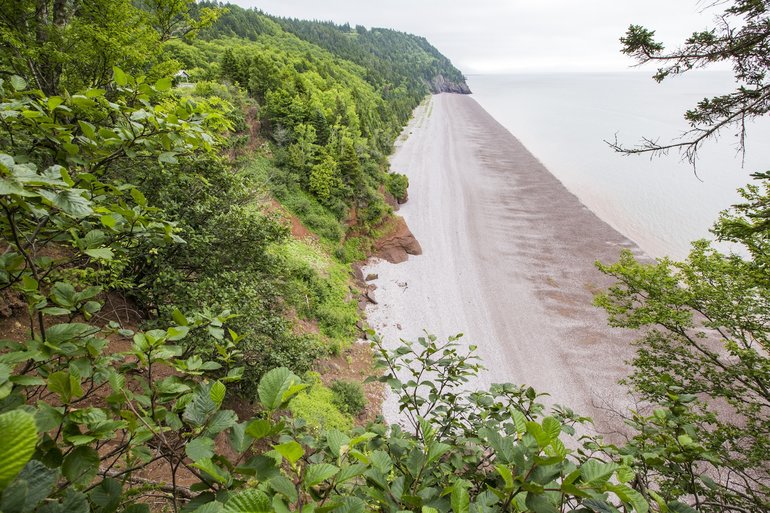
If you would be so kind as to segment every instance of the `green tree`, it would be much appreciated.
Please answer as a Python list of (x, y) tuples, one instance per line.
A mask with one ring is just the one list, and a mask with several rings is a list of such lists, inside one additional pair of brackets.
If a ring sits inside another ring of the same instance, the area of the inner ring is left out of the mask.
[(624, 53), (633, 57), (639, 64), (654, 63), (660, 66), (653, 79), (659, 82), (669, 77), (724, 62), (731, 66), (737, 85), (736, 91), (704, 99), (686, 113), (685, 118), (691, 127), (680, 140), (661, 144), (654, 138), (644, 140), (639, 146), (629, 148), (615, 142), (613, 148), (624, 153), (644, 153), (661, 154), (673, 149), (681, 151), (691, 162), (695, 162), (698, 151), (705, 142), (730, 128), (737, 128), (739, 148), (743, 149), (747, 121), (763, 116), (770, 111), (770, 63), (767, 58), (770, 45), (770, 3), (765, 0), (733, 0), (722, 2), (711, 2), (707, 8), (725, 7), (717, 16), (715, 27), (693, 33), (679, 48), (667, 52), (664, 45), (654, 39), (655, 32), (639, 25), (631, 25), (621, 41)]
[(313, 166), (311, 172), (309, 180), (309, 185), (310, 191), (323, 201), (329, 201), (338, 193), (340, 186), (339, 172), (337, 163), (329, 154), (322, 158), (321, 162)]
[(74, 90), (90, 87), (104, 87), (111, 78), (113, 65), (130, 72), (147, 71), (156, 63), (158, 36), (145, 22), (145, 13), (133, 6), (131, 0), (98, 0), (86, 2), (78, 1), (40, 0), (3, 2), (0, 11), (0, 70), (24, 77), (49, 96), (59, 94), (63, 88)]

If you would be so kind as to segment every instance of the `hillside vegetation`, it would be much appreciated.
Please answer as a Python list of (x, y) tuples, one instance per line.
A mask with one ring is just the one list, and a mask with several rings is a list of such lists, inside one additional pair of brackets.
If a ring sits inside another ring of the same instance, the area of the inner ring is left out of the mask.
[[(0, 5), (0, 290), (2, 302), (0, 353), (0, 510), (4, 513), (138, 513), (157, 511), (206, 513), (521, 512), (626, 512), (759, 511), (767, 509), (766, 420), (733, 395), (722, 396), (742, 415), (760, 418), (750, 424), (752, 457), (733, 458), (742, 441), (730, 424), (709, 425), (712, 415), (698, 403), (699, 384), (721, 375), (719, 370), (665, 388), (637, 374), (634, 378), (658, 403), (650, 415), (632, 412), (633, 439), (620, 448), (582, 434), (590, 421), (565, 408), (545, 409), (534, 389), (502, 383), (484, 391), (460, 391), (481, 366), (472, 351), (464, 354), (454, 339), (440, 342), (429, 336), (389, 352), (370, 331), (378, 367), (368, 379), (392, 388), (409, 427), (353, 423), (365, 404), (360, 384), (339, 379), (327, 384), (312, 370), (319, 360), (347, 349), (362, 331), (349, 263), (365, 257), (380, 233), (393, 221), (391, 203), (406, 196), (407, 179), (388, 170), (387, 155), (410, 112), (431, 90), (466, 89), (460, 73), (422, 38), (387, 30), (280, 19), (230, 6), (186, 0), (21, 0)], [(602, 300), (616, 324), (636, 327), (665, 320), (680, 344), (699, 307), (701, 266), (711, 260), (759, 283), (767, 267), (759, 257), (746, 275), (739, 258), (725, 261), (699, 245), (690, 266), (645, 268), (628, 259), (604, 270), (621, 280)], [(746, 221), (766, 214), (767, 190), (748, 189), (746, 206), (721, 220), (730, 241), (764, 244), (763, 229)], [(740, 364), (729, 370), (755, 373), (746, 390), (766, 401), (766, 360), (750, 347), (731, 345)], [(637, 295), (662, 283), (665, 300), (639, 315)], [(735, 316), (757, 320), (759, 338), (766, 302)], [(725, 471), (753, 481), (749, 485), (711, 478)], [(659, 360), (653, 352), (638, 371), (653, 375)], [(730, 296), (716, 308), (723, 313), (741, 302)], [(707, 439), (712, 431), (731, 442), (722, 446)], [(748, 294), (747, 286), (721, 289)], [(720, 395), (720, 382), (705, 391)], [(680, 293), (684, 281), (693, 295)]]

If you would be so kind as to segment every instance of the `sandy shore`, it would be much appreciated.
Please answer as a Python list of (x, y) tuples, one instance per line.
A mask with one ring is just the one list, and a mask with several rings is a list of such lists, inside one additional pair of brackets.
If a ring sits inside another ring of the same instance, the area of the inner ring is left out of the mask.
[[(622, 247), (637, 250), (634, 245), (587, 209), (556, 178), (470, 96), (439, 94), (417, 110), (391, 161), (392, 169), (410, 177), (409, 200), (400, 211), (423, 248), (423, 254), (396, 265), (381, 261), (372, 262), (363, 272), (379, 274), (375, 295), (378, 303), (366, 309), (370, 325), (393, 347), (400, 338), (414, 340), (426, 330), (442, 338), (464, 332), (463, 344), (477, 344), (487, 370), (472, 386), (482, 388), (494, 382), (526, 383), (551, 394), (556, 403), (567, 405), (598, 420), (600, 430), (609, 429), (608, 414), (597, 406), (627, 402), (615, 383), (628, 372), (623, 362), (631, 356), (631, 334), (607, 328), (604, 312), (592, 306), (593, 292), (609, 283), (594, 267), (594, 261), (615, 262)], [(395, 405), (387, 400), (384, 413), (391, 422), (397, 418)]]

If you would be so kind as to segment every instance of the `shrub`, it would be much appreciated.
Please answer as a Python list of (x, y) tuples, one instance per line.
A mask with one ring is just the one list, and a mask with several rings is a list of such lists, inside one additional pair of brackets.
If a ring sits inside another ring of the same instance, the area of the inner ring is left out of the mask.
[(335, 396), (332, 390), (317, 382), (304, 392), (299, 394), (289, 402), (288, 407), (294, 417), (303, 419), (311, 431), (337, 429), (341, 431), (349, 431), (353, 426), (352, 418), (341, 410), (335, 403)]
[(366, 404), (366, 398), (364, 394), (363, 388), (360, 383), (340, 380), (334, 380), (330, 387), (333, 394), (333, 402), (340, 410), (351, 415), (356, 416), (364, 411)]
[(392, 173), (388, 175), (386, 186), (387, 190), (400, 202), (404, 201), (407, 196), (408, 184), (408, 179), (405, 175), (397, 173)]

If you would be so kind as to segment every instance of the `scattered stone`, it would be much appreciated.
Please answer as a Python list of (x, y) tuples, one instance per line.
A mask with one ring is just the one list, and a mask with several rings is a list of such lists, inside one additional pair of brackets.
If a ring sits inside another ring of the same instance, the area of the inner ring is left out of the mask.
[(366, 276), (365, 281), (371, 281), (375, 280), (379, 278), (378, 274), (374, 273), (371, 273)]

